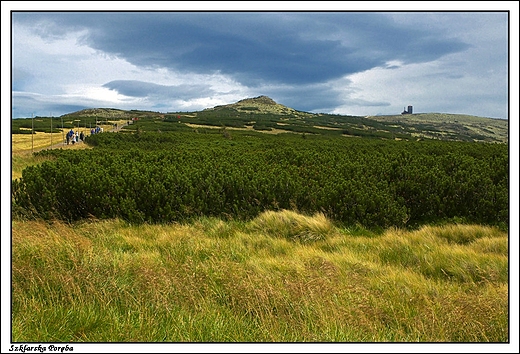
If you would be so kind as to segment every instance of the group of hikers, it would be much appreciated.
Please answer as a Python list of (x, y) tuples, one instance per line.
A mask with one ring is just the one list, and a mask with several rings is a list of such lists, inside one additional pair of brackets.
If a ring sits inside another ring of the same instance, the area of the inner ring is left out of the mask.
[(83, 132), (79, 133), (76, 131), (75, 133), (73, 129), (71, 129), (66, 135), (66, 142), (68, 146), (70, 143), (74, 144), (84, 140), (85, 136)]
[[(79, 141), (83, 142), (86, 136), (83, 132), (78, 133), (78, 131), (74, 132), (73, 128), (66, 135), (66, 145), (73, 144), (81, 142)], [(92, 135), (103, 132), (103, 128), (102, 128), (98, 126), (96, 128), (92, 128), (90, 132), (91, 134)]]

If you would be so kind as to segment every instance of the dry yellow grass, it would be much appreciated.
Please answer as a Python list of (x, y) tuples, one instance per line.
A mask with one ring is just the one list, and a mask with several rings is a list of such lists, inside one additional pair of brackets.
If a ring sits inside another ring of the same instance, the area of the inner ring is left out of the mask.
[(51, 140), (53, 145), (64, 142), (65, 137), (65, 133), (51, 133), (36, 132), (34, 135), (34, 140), (31, 134), (11, 134), (11, 143), (13, 153), (26, 152), (32, 152), (32, 150), (36, 151), (51, 146)]

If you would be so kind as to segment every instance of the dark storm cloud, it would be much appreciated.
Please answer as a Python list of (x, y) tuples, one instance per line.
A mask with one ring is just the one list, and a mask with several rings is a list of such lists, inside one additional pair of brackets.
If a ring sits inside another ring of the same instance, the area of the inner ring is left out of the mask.
[(268, 96), (274, 99), (275, 101), (300, 111), (320, 113), (325, 113), (333, 111), (339, 105), (343, 104), (368, 106), (372, 107), (389, 106), (389, 102), (371, 102), (364, 100), (347, 98), (344, 90), (340, 91), (329, 85), (317, 84), (312, 85), (298, 86), (288, 86), (273, 88), (267, 88), (262, 91)]
[(281, 87), (274, 87), (263, 89), (258, 94), (264, 94), (274, 99), (275, 101), (284, 105), (300, 111), (315, 112), (323, 112), (330, 111), (330, 107), (336, 107), (341, 100), (341, 93), (337, 92), (334, 88), (327, 85), (319, 84), (310, 84), (312, 85), (298, 86), (289, 85)]
[(137, 66), (154, 68), (159, 67), (204, 74), (219, 72), (230, 76), (244, 85), (253, 86), (271, 82), (287, 84), (310, 84), (323, 82), (383, 65), (388, 61), (399, 60), (405, 63), (414, 63), (434, 60), (444, 55), (468, 49), (468, 45), (443, 33), (419, 28), (413, 31), (403, 27), (386, 16), (374, 13), (322, 13), (210, 12), (190, 13), (186, 12), (136, 13), (84, 13), (23, 13), (14, 15), (14, 20), (38, 24), (35, 28), (41, 36), (49, 39), (58, 38), (68, 32), (86, 30), (81, 42), (99, 51), (122, 58)]

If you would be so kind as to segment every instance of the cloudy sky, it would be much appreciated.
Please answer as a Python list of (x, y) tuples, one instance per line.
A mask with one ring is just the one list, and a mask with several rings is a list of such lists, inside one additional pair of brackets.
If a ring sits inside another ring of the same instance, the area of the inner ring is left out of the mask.
[(508, 119), (508, 13), (492, 11), (376, 12), (342, 11), (241, 11), (163, 12), (11, 12), (12, 47), (11, 70), (12, 117), (57, 116), (86, 108), (106, 107), (125, 109), (139, 109), (166, 112), (198, 110), (265, 94), (277, 102), (298, 110), (354, 115), (399, 114), (405, 106), (414, 105), (414, 112), (435, 112), (456, 113)]

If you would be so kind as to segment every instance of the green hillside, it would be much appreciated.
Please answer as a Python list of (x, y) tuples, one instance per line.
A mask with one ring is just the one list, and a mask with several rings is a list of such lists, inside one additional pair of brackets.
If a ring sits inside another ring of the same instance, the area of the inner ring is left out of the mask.
[[(91, 126), (102, 120), (106, 124), (123, 120), (138, 124), (129, 124), (126, 130), (159, 131), (217, 128), (252, 130), (268, 133), (289, 133), (344, 136), (349, 137), (364, 137), (395, 140), (416, 140), (431, 139), (435, 140), (508, 143), (508, 121), (505, 120), (457, 114), (435, 113), (426, 113), (386, 116), (357, 116), (302, 112), (277, 103), (266, 95), (253, 98), (247, 98), (232, 104), (217, 106), (200, 111), (188, 112), (172, 112), (164, 113), (148, 111), (105, 108), (87, 109), (53, 118), (53, 131), (59, 130), (62, 124), (67, 129), (73, 126)], [(32, 124), (31, 119), (12, 119), (12, 133), (28, 133), (27, 129), (31, 129)], [(50, 131), (51, 123), (49, 117), (37, 117), (35, 131)]]

